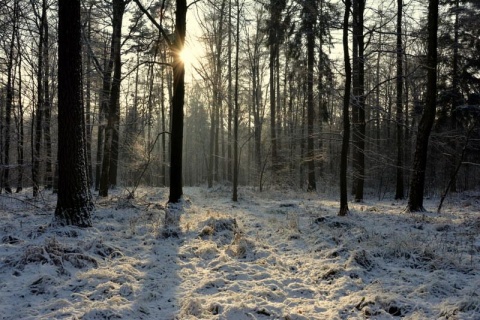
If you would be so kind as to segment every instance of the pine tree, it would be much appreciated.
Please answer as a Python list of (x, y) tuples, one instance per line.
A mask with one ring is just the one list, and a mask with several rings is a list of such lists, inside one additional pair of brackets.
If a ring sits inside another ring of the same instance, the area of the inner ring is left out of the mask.
[(59, 173), (57, 205), (55, 211), (54, 224), (63, 225), (73, 225), (81, 227), (88, 227), (92, 225), (91, 216), (94, 206), (88, 184), (86, 165), (85, 139), (84, 135), (85, 129), (85, 124), (82, 100), (82, 74), (80, 4), (80, 0), (59, 0), (58, 15), (59, 20), (58, 27), (58, 121), (58, 167)]

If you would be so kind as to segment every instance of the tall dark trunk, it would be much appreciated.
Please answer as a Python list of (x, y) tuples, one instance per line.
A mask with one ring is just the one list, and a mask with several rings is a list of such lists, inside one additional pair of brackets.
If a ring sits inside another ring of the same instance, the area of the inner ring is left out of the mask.
[(51, 134), (51, 102), (49, 82), (50, 75), (49, 42), (49, 34), (48, 21), (45, 21), (44, 30), (44, 41), (45, 43), (43, 47), (44, 63), (45, 71), (43, 79), (44, 101), (44, 126), (43, 133), (44, 131), (45, 149), (45, 186), (48, 190), (52, 189), (53, 185), (52, 143)]
[(33, 160), (32, 171), (33, 195), (35, 198), (39, 195), (40, 175), (40, 159), (41, 151), (42, 129), (44, 106), (44, 89), (42, 85), (43, 81), (44, 57), (43, 51), (46, 16), (46, 0), (43, 0), (42, 9), (42, 14), (40, 18), (39, 31), (38, 63), (37, 68), (37, 108), (35, 116), (34, 138), (33, 145), (34, 149), (32, 153)]
[[(164, 70), (162, 70), (161, 87), (162, 96), (161, 103), (161, 117), (162, 131), (165, 132), (167, 131), (166, 118), (166, 110), (164, 93), (165, 85), (166, 81), (169, 89), (171, 87), (170, 82), (165, 78), (169, 78), (170, 72), (168, 72), (166, 76)], [(161, 137), (162, 162), (161, 166), (162, 182), (163, 186), (167, 186), (167, 155), (166, 136), (164, 133)], [(162, 56), (166, 59), (165, 48), (162, 52)]]
[(239, 56), (240, 34), (240, 16), (241, 10), (240, 5), (238, 0), (236, 1), (237, 11), (236, 38), (235, 55), (235, 76), (234, 99), (233, 126), (234, 144), (233, 149), (234, 153), (233, 166), (233, 183), (232, 200), (237, 202), (238, 198), (238, 187), (239, 165), (238, 138), (239, 116), (239, 103), (238, 99), (239, 87)]
[(228, 6), (228, 29), (227, 52), (228, 65), (227, 88), (227, 147), (227, 181), (233, 181), (232, 168), (233, 164), (232, 159), (232, 131), (233, 111), (232, 88), (232, 24), (232, 1), (230, 0)]
[(351, 0), (345, 0), (345, 9), (343, 27), (343, 45), (345, 69), (345, 84), (343, 100), (343, 132), (340, 167), (340, 209), (338, 215), (343, 216), (349, 212), (348, 203), (347, 180), (348, 153), (350, 134), (350, 127), (349, 110), (350, 98), (351, 80), (352, 74), (349, 53), (348, 37), (349, 15), (351, 7)]
[[(214, 111), (215, 106), (212, 106), (212, 108), (210, 116), (210, 123), (209, 144), (209, 152), (208, 167), (208, 171), (207, 184), (208, 188), (212, 188), (213, 186), (214, 174), (214, 161), (215, 153), (214, 155), (215, 126), (216, 122), (215, 115), (216, 115), (215, 110)], [(213, 100), (215, 101), (216, 100), (215, 95), (216, 94), (213, 94), (214, 96)]]
[(175, 41), (173, 45), (173, 77), (174, 75), (173, 86), (172, 113), (171, 148), (170, 192), (169, 197), (169, 202), (175, 203), (180, 200), (183, 193), (182, 183), (183, 145), (183, 126), (184, 112), (183, 108), (184, 104), (185, 86), (185, 71), (184, 64), (179, 56), (184, 46), (186, 31), (186, 21), (187, 7), (186, 0), (176, 0), (176, 9), (175, 18), (176, 22), (175, 27)]
[[(91, 112), (91, 86), (92, 82), (91, 71), (92, 73), (91, 64), (91, 53), (87, 51), (86, 60), (87, 58), (86, 65), (86, 94), (85, 92), (86, 98), (85, 104), (86, 110), (86, 142), (87, 164), (87, 175), (90, 188), (93, 185), (93, 177), (92, 154), (92, 131), (93, 129)], [(86, 38), (90, 43), (91, 37), (91, 7), (88, 12), (87, 23), (87, 29)]]
[[(251, 62), (252, 86), (251, 84), (252, 92), (252, 106), (254, 133), (253, 131), (254, 139), (254, 154), (255, 168), (258, 176), (261, 176), (262, 166), (262, 142), (261, 144), (262, 136), (262, 120), (261, 107), (261, 91), (259, 82), (260, 78), (259, 73), (259, 68), (258, 61), (259, 57), (257, 53), (258, 44), (254, 44), (255, 50), (251, 57), (252, 63)], [(260, 180), (259, 183), (260, 191), (262, 191), (261, 182)]]
[(278, 167), (277, 142), (276, 131), (276, 104), (275, 81), (275, 56), (276, 44), (270, 44), (269, 69), (269, 78), (270, 92), (270, 128), (271, 150), (272, 168), (274, 176), (276, 171)]
[(278, 127), (277, 120), (277, 100), (278, 92), (276, 92), (276, 80), (279, 76), (276, 72), (277, 58), (278, 56), (280, 43), (282, 39), (281, 26), (282, 11), (285, 7), (287, 1), (279, 0), (270, 0), (269, 4), (270, 18), (268, 29), (269, 35), (268, 43), (269, 45), (269, 79), (270, 101), (270, 129), (271, 151), (271, 156), (273, 175), (279, 168), (277, 132)]
[(437, 41), (438, 19), (438, 8), (439, 0), (429, 0), (428, 17), (428, 42), (426, 66), (427, 70), (427, 87), (425, 107), (423, 111), (422, 116), (419, 123), (415, 149), (409, 195), (407, 210), (411, 212), (426, 211), (423, 205), (425, 180), (425, 174), (427, 163), (427, 154), (430, 134), (435, 119), (437, 94)]
[[(22, 103), (22, 94), (18, 94), (18, 114), (16, 119), (17, 133), (17, 155), (18, 173), (17, 186), (16, 193), (23, 191), (24, 167), (24, 111)], [(22, 93), (22, 58), (19, 54), (18, 61), (18, 91)], [(17, 33), (17, 47), (20, 47), (20, 38)], [(18, 27), (17, 30), (18, 33)]]
[(306, 19), (305, 24), (307, 36), (307, 157), (306, 157), (308, 176), (308, 180), (307, 191), (315, 191), (316, 189), (314, 151), (314, 116), (315, 118), (314, 109), (313, 84), (314, 62), (315, 37), (314, 26), (316, 18), (315, 9), (316, 5), (314, 1), (306, 1), (305, 8)]
[(105, 140), (105, 129), (106, 125), (105, 123), (106, 115), (109, 110), (109, 104), (111, 85), (111, 80), (112, 72), (114, 64), (114, 47), (112, 42), (110, 46), (110, 52), (107, 58), (107, 50), (105, 47), (104, 54), (104, 64), (102, 86), (102, 90), (100, 94), (100, 103), (98, 119), (97, 151), (96, 155), (95, 174), (95, 190), (99, 190), (102, 172), (103, 156)]
[(14, 90), (13, 85), (14, 67), (14, 51), (17, 33), (18, 7), (18, 1), (15, 1), (14, 6), (14, 10), (12, 18), (12, 32), (8, 51), (7, 68), (6, 102), (5, 103), (5, 129), (4, 158), (3, 165), (4, 163), (5, 168), (3, 172), (3, 186), (6, 193), (12, 193), (9, 180), (10, 151), (11, 131), (11, 124), (13, 100)]
[(94, 206), (88, 185), (86, 168), (85, 149), (85, 127), (84, 112), (82, 102), (82, 74), (80, 0), (59, 0), (58, 13), (59, 17), (58, 30), (58, 155), (58, 168), (59, 172), (57, 206), (56, 204), (54, 223), (60, 225), (73, 225), (81, 227), (88, 227), (92, 225), (91, 216)]
[(353, 124), (352, 141), (353, 151), (352, 149), (353, 179), (353, 192), (356, 203), (363, 200), (365, 172), (365, 118), (364, 69), (365, 61), (364, 52), (364, 18), (365, 0), (353, 0), (353, 87), (352, 120)]
[[(463, 103), (461, 94), (459, 86), (460, 85), (459, 72), (459, 46), (460, 48), (459, 39), (459, 14), (460, 10), (459, 5), (459, 0), (455, 0), (455, 11), (454, 32), (454, 36), (452, 70), (452, 98), (450, 118), (450, 126), (454, 131), (457, 127), (457, 122), (455, 109)], [(451, 185), (450, 190), (452, 192), (457, 192), (456, 165), (455, 161), (451, 161), (450, 168)], [(458, 139), (454, 139), (448, 143), (452, 145), (452, 149), (458, 154), (459, 148), (459, 144)]]
[[(317, 119), (319, 136), (318, 143), (318, 152), (322, 155), (324, 146), (323, 139), (323, 130), (324, 122), (326, 123), (328, 120), (328, 115), (327, 100), (325, 96), (324, 83), (324, 79), (323, 79), (326, 62), (324, 62), (325, 59), (323, 55), (323, 44), (324, 42), (323, 35), (319, 35), (319, 48), (317, 65), (319, 70), (318, 81), (317, 88), (318, 86), (318, 97), (319, 95), (318, 104), (318, 115)], [(324, 0), (320, 0), (319, 15), (320, 16), (318, 29), (322, 32), (325, 29), (323, 8)], [(322, 156), (316, 161), (319, 171), (319, 176), (323, 177), (324, 165), (325, 162)]]
[(403, 163), (404, 165), (403, 157), (404, 153), (403, 128), (403, 59), (402, 36), (402, 19), (403, 7), (402, 0), (397, 0), (397, 56), (396, 85), (396, 137), (397, 151), (396, 174), (396, 187), (395, 200), (404, 199), (404, 176)]
[(118, 142), (119, 108), (121, 73), (121, 31), (123, 16), (125, 9), (125, 5), (124, 0), (113, 0), (113, 17), (112, 21), (113, 29), (112, 37), (113, 59), (113, 75), (110, 93), (107, 124), (105, 132), (105, 137), (101, 177), (99, 191), (99, 195), (103, 197), (108, 196), (108, 189), (113, 186), (114, 181), (112, 176), (116, 176), (117, 169), (115, 156), (118, 156)]

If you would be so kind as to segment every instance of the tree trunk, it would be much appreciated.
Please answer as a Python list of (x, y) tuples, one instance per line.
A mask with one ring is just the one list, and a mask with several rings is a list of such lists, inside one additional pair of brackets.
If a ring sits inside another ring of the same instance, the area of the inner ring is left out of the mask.
[(102, 169), (99, 192), (100, 196), (104, 197), (108, 196), (108, 190), (116, 181), (113, 180), (113, 176), (116, 176), (116, 161), (115, 156), (118, 156), (118, 135), (119, 113), (120, 81), (121, 83), (121, 31), (123, 15), (125, 10), (125, 5), (124, 0), (113, 0), (113, 23), (112, 44), (114, 61), (113, 66), (114, 71), (110, 93), (108, 116), (107, 125), (105, 132), (104, 152), (103, 154)]
[(412, 175), (409, 193), (409, 198), (407, 210), (411, 212), (426, 211), (423, 205), (425, 178), (425, 174), (427, 162), (427, 153), (430, 133), (435, 119), (437, 96), (437, 69), (437, 41), (438, 19), (438, 6), (439, 0), (429, 0), (428, 17), (428, 42), (426, 68), (427, 68), (427, 82), (426, 103), (419, 123), (413, 162)]
[[(18, 193), (23, 190), (24, 168), (24, 112), (22, 102), (22, 95), (21, 93), (23, 88), (22, 85), (22, 58), (19, 54), (18, 61), (18, 90), (20, 94), (18, 96), (18, 118), (16, 119), (17, 133), (17, 156), (18, 172), (17, 187), (16, 192)], [(17, 45), (20, 49), (20, 38), (18, 33), (17, 35)], [(18, 32), (18, 27), (16, 31)]]
[(340, 209), (338, 215), (344, 216), (349, 212), (348, 203), (347, 180), (348, 153), (350, 134), (350, 125), (349, 112), (350, 96), (351, 80), (352, 74), (349, 53), (348, 37), (349, 15), (351, 7), (351, 0), (345, 0), (345, 8), (343, 28), (343, 45), (345, 69), (345, 84), (343, 100), (343, 132), (341, 156), (340, 167)]
[(233, 149), (234, 153), (233, 166), (233, 184), (232, 201), (238, 201), (238, 187), (239, 165), (238, 139), (239, 117), (239, 100), (238, 102), (239, 94), (239, 56), (240, 34), (240, 18), (241, 8), (238, 0), (236, 1), (237, 11), (236, 38), (235, 57), (235, 76), (234, 99), (233, 129), (234, 139), (234, 145)]
[(174, 75), (173, 86), (172, 115), (171, 146), (170, 194), (169, 195), (169, 203), (175, 203), (180, 200), (183, 193), (182, 183), (183, 143), (184, 109), (183, 111), (185, 90), (185, 71), (184, 64), (180, 58), (180, 54), (184, 46), (186, 31), (186, 21), (187, 7), (186, 0), (176, 0), (175, 27), (175, 41), (173, 45), (173, 77)]
[(353, 170), (353, 192), (356, 202), (360, 202), (363, 200), (365, 171), (365, 114), (364, 75), (364, 37), (363, 33), (364, 25), (363, 19), (365, 4), (365, 0), (354, 0), (353, 4), (353, 91), (352, 115), (353, 127), (352, 138), (353, 152), (352, 156)]
[(403, 130), (403, 59), (402, 36), (402, 19), (403, 7), (402, 0), (397, 0), (397, 49), (396, 92), (396, 137), (397, 151), (396, 174), (396, 187), (395, 200), (404, 199), (404, 188), (403, 167), (404, 163), (403, 158), (404, 151)]
[(314, 62), (315, 37), (314, 28), (316, 17), (315, 5), (314, 1), (307, 1), (304, 8), (306, 17), (305, 23), (307, 36), (307, 160), (308, 180), (307, 191), (316, 191), (315, 168), (314, 139), (314, 116), (315, 118), (314, 109), (313, 84)]
[(269, 4), (270, 18), (268, 26), (269, 37), (268, 41), (269, 49), (269, 79), (270, 101), (270, 124), (271, 156), (273, 176), (279, 168), (278, 149), (278, 143), (277, 139), (278, 137), (277, 108), (277, 97), (279, 93), (276, 89), (276, 79), (280, 76), (276, 73), (278, 61), (279, 47), (282, 40), (281, 24), (282, 12), (286, 5), (286, 1), (280, 0), (270, 0)]
[(44, 101), (44, 126), (43, 133), (44, 131), (45, 149), (46, 154), (45, 157), (45, 186), (47, 190), (52, 189), (53, 185), (53, 176), (52, 151), (51, 128), (51, 102), (49, 82), (50, 75), (49, 42), (49, 32), (48, 23), (49, 22), (45, 21), (44, 30), (44, 44), (43, 48), (44, 62), (44, 69), (45, 71), (43, 79)]
[[(273, 176), (275, 176), (278, 168), (277, 142), (276, 131), (276, 103), (275, 80), (275, 61), (277, 44), (276, 43), (277, 40), (275, 35), (273, 35), (271, 40), (269, 40), (273, 42), (270, 44), (269, 69), (269, 75), (270, 97), (270, 122), (271, 156)], [(275, 30), (272, 26), (270, 33), (275, 34)]]
[[(162, 94), (161, 105), (161, 115), (162, 131), (165, 132), (167, 131), (166, 118), (166, 110), (164, 93), (165, 83), (165, 79), (167, 76), (167, 85), (169, 89), (171, 86), (169, 81), (168, 81), (170, 73), (169, 71), (166, 76), (162, 68), (161, 89)], [(162, 162), (161, 166), (162, 180), (163, 186), (167, 186), (167, 153), (166, 136), (164, 133), (161, 138)], [(165, 49), (162, 53), (162, 56), (166, 59)]]
[(85, 149), (85, 139), (84, 135), (85, 127), (84, 112), (82, 104), (82, 73), (81, 40), (80, 0), (59, 0), (58, 11), (59, 19), (58, 30), (58, 155), (59, 185), (57, 203), (55, 214), (54, 223), (60, 225), (73, 225), (81, 227), (88, 227), (92, 225), (91, 216), (94, 206), (88, 185), (86, 168)]
[(44, 58), (43, 51), (46, 16), (46, 0), (43, 0), (42, 9), (42, 14), (40, 18), (39, 31), (38, 63), (37, 68), (37, 108), (35, 118), (35, 126), (34, 143), (33, 141), (34, 149), (32, 154), (33, 160), (32, 171), (33, 197), (35, 198), (39, 195), (40, 175), (40, 158), (41, 152), (42, 130), (44, 103), (44, 89), (42, 86), (43, 80)]
[(12, 19), (12, 32), (8, 51), (7, 68), (6, 102), (5, 109), (5, 131), (4, 154), (4, 159), (3, 163), (5, 166), (3, 173), (3, 186), (6, 193), (12, 193), (9, 180), (10, 151), (11, 129), (11, 124), (14, 90), (13, 85), (14, 67), (14, 51), (17, 31), (18, 13), (18, 1), (15, 0)]
[[(86, 108), (86, 141), (87, 163), (87, 174), (89, 186), (93, 186), (93, 178), (92, 155), (92, 133), (93, 125), (92, 127), (91, 106), (91, 85), (92, 81), (91, 72), (91, 53), (87, 51), (86, 60), (87, 58), (86, 65), (86, 102), (85, 100)], [(91, 38), (91, 8), (89, 8), (87, 20), (87, 35), (86, 33), (87, 40), (90, 44)]]
[(100, 101), (98, 127), (97, 146), (96, 161), (95, 184), (95, 190), (99, 190), (102, 173), (103, 154), (104, 150), (105, 138), (105, 120), (106, 114), (109, 109), (109, 103), (111, 80), (111, 76), (113, 68), (114, 62), (114, 48), (112, 43), (110, 47), (110, 54), (107, 61), (106, 53), (105, 53), (102, 88)]
[(232, 129), (233, 113), (232, 84), (232, 21), (232, 1), (230, 0), (228, 6), (228, 36), (227, 45), (228, 73), (227, 80), (228, 78), (227, 91), (227, 109), (228, 107), (227, 116), (227, 181), (233, 181), (233, 172), (232, 168), (233, 164), (232, 157)]

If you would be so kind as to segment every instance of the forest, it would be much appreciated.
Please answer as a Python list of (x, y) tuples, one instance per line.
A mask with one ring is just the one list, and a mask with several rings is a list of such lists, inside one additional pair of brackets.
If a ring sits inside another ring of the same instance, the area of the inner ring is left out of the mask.
[[(352, 2), (348, 22), (344, 21), (344, 3), (322, 1), (194, 2), (185, 7), (186, 28), (179, 59), (187, 57), (180, 125), (174, 126), (174, 54), (176, 27), (176, 4), (168, 0), (149, 3), (118, 1), (81, 1), (82, 80), (82, 104), (84, 111), (86, 166), (88, 186), (103, 196), (116, 186), (131, 188), (132, 197), (137, 186), (170, 186), (170, 169), (181, 164), (180, 183), (189, 186), (239, 185), (256, 187), (259, 191), (275, 187), (322, 192), (339, 187), (341, 171), (345, 171), (348, 192), (355, 201), (361, 202), (366, 194), (382, 199), (393, 192), (395, 200), (406, 198), (415, 172), (423, 171), (425, 196), (475, 189), (479, 182), (478, 164), (479, 40), (477, 17), (479, 7), (476, 1), (442, 1), (438, 6), (435, 70), (435, 98), (431, 129), (418, 130), (423, 112), (433, 107), (427, 106), (428, 8), (426, 1)], [(2, 189), (8, 193), (32, 186), (34, 198), (40, 190), (56, 190), (58, 113), (57, 5), (55, 1), (19, 1), (5, 1), (1, 14), (2, 50), (1, 138)], [(418, 136), (426, 136), (424, 170), (413, 167)], [(183, 144), (180, 152), (186, 161), (170, 159), (173, 144)], [(348, 30), (348, 60), (343, 59), (342, 30)], [(181, 139), (174, 143), (170, 130), (184, 126)], [(346, 144), (346, 169), (340, 170), (342, 144)], [(350, 64), (350, 95), (346, 91), (346, 60)], [(345, 110), (344, 102), (347, 93), (349, 105)]]
[(0, 314), (3, 319), (278, 319), (478, 319), (480, 312), (480, 73), (480, 1), (471, 0), (0, 0), (0, 217)]

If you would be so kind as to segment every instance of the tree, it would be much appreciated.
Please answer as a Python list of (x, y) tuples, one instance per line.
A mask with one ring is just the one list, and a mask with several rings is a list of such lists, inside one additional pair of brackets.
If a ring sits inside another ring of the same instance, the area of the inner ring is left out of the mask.
[(88, 227), (92, 225), (91, 216), (94, 206), (88, 184), (86, 165), (85, 138), (85, 124), (82, 100), (82, 65), (80, 7), (80, 0), (59, 0), (58, 11), (58, 130), (58, 196), (54, 219), (54, 224), (61, 225), (73, 225), (81, 227)]
[(419, 123), (413, 164), (411, 182), (407, 210), (411, 212), (426, 211), (423, 205), (425, 178), (425, 173), (427, 165), (427, 154), (430, 134), (435, 119), (437, 98), (437, 41), (438, 19), (438, 0), (429, 0), (428, 15), (428, 37), (426, 62), (427, 74), (427, 87), (425, 107), (423, 111), (422, 116)]
[(6, 98), (5, 109), (5, 133), (4, 156), (4, 163), (6, 167), (3, 172), (3, 178), (4, 188), (6, 193), (13, 193), (10, 187), (9, 178), (10, 150), (10, 142), (12, 110), (14, 91), (13, 85), (14, 69), (14, 55), (19, 16), (19, 7), (18, 0), (15, 0), (12, 17), (12, 27), (10, 41), (8, 46), (7, 73)]
[(352, 76), (353, 86), (352, 117), (352, 139), (353, 185), (353, 192), (356, 203), (363, 200), (365, 174), (365, 133), (366, 129), (365, 116), (365, 59), (364, 50), (365, 52), (364, 36), (364, 22), (365, 0), (353, 0), (353, 58), (353, 72)]
[(240, 17), (241, 9), (240, 5), (239, 0), (236, 0), (237, 12), (236, 34), (235, 63), (235, 75), (234, 100), (233, 123), (233, 140), (234, 146), (233, 151), (233, 183), (232, 200), (237, 202), (238, 198), (238, 186), (239, 164), (239, 155), (238, 144), (239, 136), (238, 132), (239, 124), (239, 56), (240, 34)]
[(349, 15), (351, 7), (351, 0), (345, 0), (345, 8), (343, 28), (343, 45), (345, 69), (345, 84), (343, 100), (343, 132), (341, 156), (340, 169), (340, 209), (338, 215), (340, 216), (344, 216), (349, 212), (348, 205), (347, 178), (348, 151), (350, 135), (350, 126), (349, 113), (350, 95), (352, 74), (349, 53), (348, 37)]
[(183, 131), (185, 87), (185, 70), (184, 63), (181, 58), (181, 52), (184, 46), (186, 33), (186, 16), (188, 7), (185, 0), (176, 0), (175, 27), (175, 34), (173, 43), (169, 40), (170, 38), (163, 27), (157, 23), (150, 13), (148, 12), (138, 0), (134, 0), (140, 9), (157, 28), (162, 34), (165, 40), (172, 50), (173, 60), (172, 64), (173, 72), (173, 88), (171, 124), (170, 157), (170, 186), (169, 203), (177, 203), (181, 198), (183, 194), (182, 180), (183, 176), (183, 171), (182, 167), (183, 163)]
[(270, 123), (272, 168), (274, 172), (278, 170), (279, 163), (278, 154), (277, 134), (276, 111), (276, 101), (278, 93), (275, 89), (275, 79), (280, 75), (275, 76), (276, 64), (278, 64), (279, 47), (283, 37), (281, 15), (286, 6), (286, 0), (270, 0), (269, 6), (270, 18), (268, 28), (269, 59), (270, 101)]
[(185, 86), (185, 71), (184, 64), (180, 56), (180, 54), (184, 46), (186, 31), (186, 21), (187, 7), (186, 0), (176, 0), (176, 12), (175, 17), (176, 21), (175, 28), (175, 39), (172, 47), (173, 51), (173, 89), (171, 142), (170, 146), (171, 150), (170, 190), (169, 198), (169, 202), (174, 203), (178, 202), (183, 194), (182, 181), (182, 171), (183, 133), (184, 104)]
[(316, 191), (314, 151), (314, 101), (313, 97), (314, 61), (315, 37), (314, 27), (316, 19), (316, 5), (315, 1), (304, 1), (305, 29), (307, 40), (307, 160), (308, 180), (307, 191)]
[[(260, 28), (263, 17), (263, 11), (261, 7), (256, 13), (255, 26), (252, 31), (251, 36), (248, 32), (245, 40), (247, 55), (248, 57), (247, 62), (249, 70), (250, 82), (251, 101), (249, 109), (253, 119), (253, 157), (255, 164), (255, 170), (258, 176), (262, 177), (262, 130), (264, 121), (265, 109), (263, 101), (262, 86), (264, 64), (263, 60), (265, 55), (262, 53), (262, 49), (265, 42), (265, 34)], [(262, 191), (262, 182), (259, 177), (259, 190)]]
[(125, 9), (126, 1), (122, 0), (113, 0), (113, 13), (112, 26), (113, 28), (111, 53), (113, 51), (113, 69), (114, 73), (110, 90), (110, 95), (108, 107), (108, 117), (105, 135), (104, 149), (99, 194), (100, 196), (105, 197), (108, 195), (108, 189), (116, 184), (117, 165), (118, 147), (118, 129), (120, 113), (119, 108), (121, 73), (121, 32), (123, 16)]
[[(42, 142), (42, 126), (45, 103), (44, 88), (44, 62), (45, 57), (44, 52), (46, 25), (47, 23), (46, 0), (43, 0), (41, 14), (36, 13), (40, 21), (38, 26), (39, 30), (38, 51), (37, 82), (37, 108), (35, 116), (34, 149), (32, 153), (33, 161), (32, 170), (33, 192), (33, 196), (37, 197), (39, 193), (40, 177), (40, 159)], [(35, 13), (35, 5), (33, 4)]]
[[(22, 96), (21, 93), (18, 97), (18, 114), (15, 118), (16, 126), (17, 130), (17, 155), (18, 175), (16, 192), (18, 193), (23, 190), (24, 170), (24, 109), (22, 103)], [(23, 68), (21, 55), (19, 55), (18, 60), (18, 91), (22, 92), (23, 87), (22, 68)], [(17, 48), (21, 48), (21, 44), (19, 28), (17, 28)]]
[(397, 51), (396, 90), (396, 136), (397, 152), (396, 175), (396, 189), (395, 198), (396, 200), (404, 198), (403, 160), (404, 147), (403, 134), (403, 59), (402, 36), (402, 13), (403, 9), (402, 0), (397, 0)]

